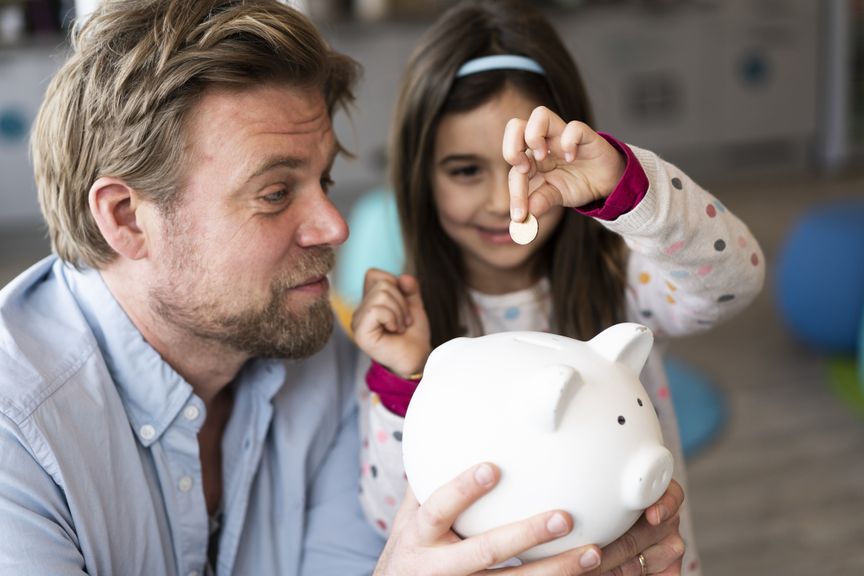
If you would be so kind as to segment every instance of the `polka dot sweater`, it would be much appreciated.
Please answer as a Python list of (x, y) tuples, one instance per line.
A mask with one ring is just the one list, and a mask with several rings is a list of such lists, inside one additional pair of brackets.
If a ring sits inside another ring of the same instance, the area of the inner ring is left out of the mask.
[[(764, 260), (760, 247), (745, 225), (719, 201), (679, 170), (651, 152), (630, 146), (627, 154), (647, 178), (647, 190), (635, 206), (611, 219), (596, 217), (606, 228), (621, 235), (630, 249), (626, 295), (628, 319), (650, 327), (658, 341), (640, 377), (659, 415), (665, 442), (675, 457), (675, 478), (687, 491), (685, 469), (676, 418), (660, 354), (664, 337), (679, 337), (704, 331), (744, 309), (760, 291), (764, 280)], [(358, 367), (362, 442), (361, 499), (369, 520), (383, 533), (387, 534), (407, 485), (402, 467), (401, 450), (402, 417), (387, 408), (378, 394), (369, 391), (365, 376), (371, 362), (366, 358)], [(532, 288), (502, 295), (470, 293), (486, 333), (515, 330), (548, 331), (552, 312), (549, 284), (545, 278)], [(682, 573), (693, 576), (701, 574), (687, 500), (681, 510), (681, 534), (687, 544)]]

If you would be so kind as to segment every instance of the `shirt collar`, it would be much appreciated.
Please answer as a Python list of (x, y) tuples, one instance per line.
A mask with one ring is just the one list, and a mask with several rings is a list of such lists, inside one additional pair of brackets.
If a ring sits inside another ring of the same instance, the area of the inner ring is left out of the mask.
[[(165, 361), (158, 352), (147, 342), (110, 291), (98, 270), (87, 268), (80, 271), (66, 264), (65, 272), (74, 295), (92, 330), (136, 434), (145, 447), (158, 440), (194, 394), (192, 386)], [(284, 360), (252, 359), (239, 373), (235, 383), (246, 392), (251, 392), (261, 400), (270, 402), (285, 381), (286, 369)]]
[(144, 338), (112, 294), (97, 270), (86, 268), (79, 272), (67, 264), (65, 272), (74, 295), (93, 332), (136, 434), (145, 447), (158, 440), (193, 394), (191, 385), (176, 372)]

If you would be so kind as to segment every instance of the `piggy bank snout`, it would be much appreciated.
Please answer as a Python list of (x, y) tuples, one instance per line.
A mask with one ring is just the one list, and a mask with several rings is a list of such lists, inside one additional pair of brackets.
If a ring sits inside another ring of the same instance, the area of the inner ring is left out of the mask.
[(635, 455), (628, 465), (623, 480), (623, 502), (634, 510), (643, 510), (656, 502), (664, 493), (672, 478), (674, 463), (671, 453), (663, 446), (658, 444), (643, 447)]

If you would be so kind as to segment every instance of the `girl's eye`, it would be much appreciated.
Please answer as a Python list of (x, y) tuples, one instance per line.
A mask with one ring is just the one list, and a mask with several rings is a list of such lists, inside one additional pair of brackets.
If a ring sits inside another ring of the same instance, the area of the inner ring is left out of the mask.
[(453, 177), (462, 178), (470, 178), (478, 175), (480, 171), (479, 166), (475, 165), (466, 165), (455, 168), (450, 171), (450, 175)]

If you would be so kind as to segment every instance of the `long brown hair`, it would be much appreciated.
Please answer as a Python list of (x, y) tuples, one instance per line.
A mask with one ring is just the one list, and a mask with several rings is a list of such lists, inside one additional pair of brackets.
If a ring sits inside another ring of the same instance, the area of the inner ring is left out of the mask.
[(88, 191), (99, 176), (114, 176), (124, 180), (144, 197), (169, 213), (182, 192), (181, 180), (186, 164), (185, 122), (204, 91), (217, 87), (238, 89), (273, 82), (320, 89), (330, 112), (353, 101), (353, 87), (360, 68), (352, 59), (332, 50), (306, 16), (276, 0), (104, 0), (90, 18), (72, 33), (73, 52), (49, 86), (35, 125), (31, 147), (39, 198), (55, 252), (65, 261), (97, 267), (112, 261), (117, 256), (102, 236), (89, 210)]
[[(439, 221), (431, 183), (435, 135), (444, 114), (473, 110), (510, 86), (565, 118), (593, 124), (591, 109), (579, 73), (563, 42), (543, 14), (520, 0), (476, 0), (462, 3), (445, 12), (422, 37), (409, 61), (399, 97), (390, 141), (391, 173), (403, 235), (408, 270), (417, 275), (430, 321), (433, 347), (467, 332), (460, 320), (460, 311), (470, 310), (461, 250), (445, 233)], [(553, 308), (552, 328), (555, 332), (585, 340), (622, 318), (626, 259), (623, 240), (591, 219), (567, 209), (564, 217), (538, 256), (539, 275), (550, 279)], [(499, 70), (475, 74), (454, 80), (457, 69), (469, 59), (492, 54), (516, 54), (531, 57), (543, 67), (545, 75), (509, 70)], [(480, 325), (475, 313), (472, 320)]]

